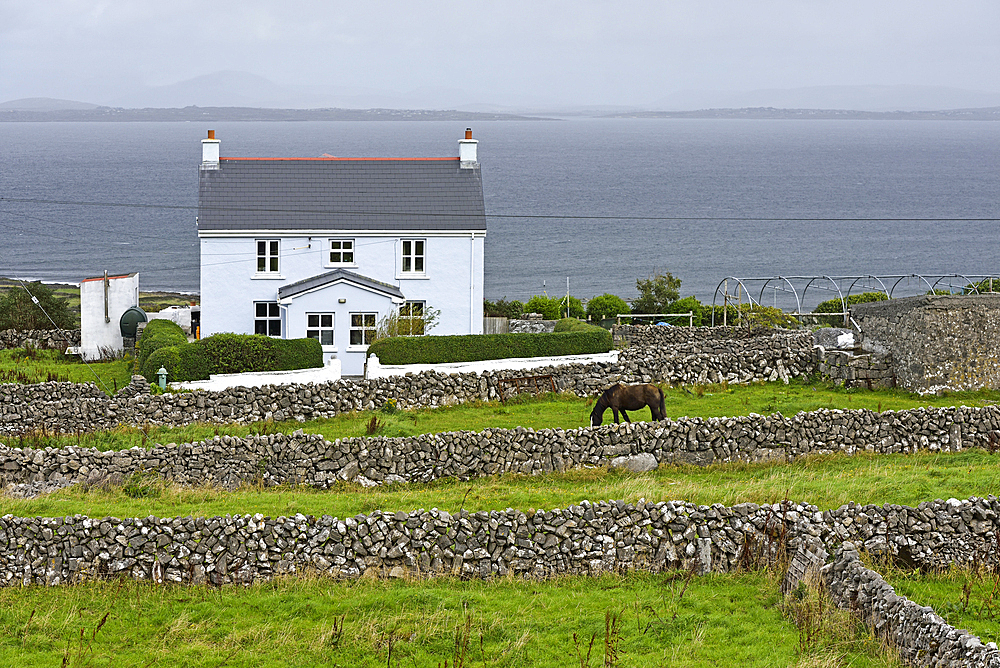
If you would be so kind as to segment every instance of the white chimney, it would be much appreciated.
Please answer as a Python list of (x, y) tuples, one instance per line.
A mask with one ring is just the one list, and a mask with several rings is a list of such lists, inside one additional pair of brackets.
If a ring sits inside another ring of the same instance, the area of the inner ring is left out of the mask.
[(220, 141), (216, 139), (214, 130), (208, 130), (208, 138), (202, 140), (203, 154), (203, 159), (201, 165), (201, 170), (215, 170), (219, 169), (220, 152)]
[(459, 141), (459, 149), (460, 167), (464, 169), (471, 169), (476, 167), (477, 163), (477, 149), (478, 141), (472, 138), (472, 132), (471, 128), (467, 128), (465, 132), (465, 138)]

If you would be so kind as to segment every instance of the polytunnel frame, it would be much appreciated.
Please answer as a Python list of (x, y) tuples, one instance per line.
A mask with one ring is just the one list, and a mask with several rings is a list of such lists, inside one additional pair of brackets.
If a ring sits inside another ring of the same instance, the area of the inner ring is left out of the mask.
[[(904, 279), (916, 279), (927, 287), (928, 293), (932, 294), (944, 280), (960, 278), (966, 283), (962, 287), (947, 282), (948, 289), (961, 288), (963, 292), (971, 286), (971, 294), (982, 294), (976, 286), (986, 280), (990, 280), (991, 289), (994, 281), (1000, 282), (1000, 278), (990, 275), (941, 274), (923, 275), (914, 273), (905, 275), (887, 275), (881, 277), (874, 275), (832, 277), (827, 275), (811, 276), (785, 276), (740, 278), (733, 276), (727, 276), (718, 283), (713, 296), (712, 326), (715, 326), (715, 317), (719, 294), (724, 285), (723, 296), (723, 305), (728, 306), (732, 299), (728, 291), (728, 282), (733, 281), (738, 289), (738, 299), (740, 304), (744, 303), (742, 294), (746, 294), (747, 303), (758, 307), (762, 304), (764, 292), (770, 285), (775, 292), (791, 293), (795, 298), (796, 312), (789, 315), (797, 316), (812, 315), (802, 313), (802, 304), (810, 287), (836, 293), (841, 302), (843, 314), (847, 312), (849, 299), (855, 288), (861, 281), (885, 294), (891, 300), (894, 292)], [(758, 297), (754, 299), (748, 283), (763, 281)], [(791, 280), (807, 280), (801, 295)], [(845, 294), (839, 281), (851, 281)], [(818, 284), (813, 285), (819, 281), (829, 282), (833, 287)], [(896, 279), (891, 287), (887, 287), (886, 280)], [(928, 278), (936, 278), (933, 284)]]

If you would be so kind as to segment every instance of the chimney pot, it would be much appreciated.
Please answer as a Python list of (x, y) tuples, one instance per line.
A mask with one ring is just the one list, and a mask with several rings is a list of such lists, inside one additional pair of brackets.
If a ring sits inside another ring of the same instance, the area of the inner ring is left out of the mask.
[(465, 132), (465, 138), (459, 140), (459, 150), (460, 168), (465, 169), (473, 169), (478, 165), (477, 156), (477, 150), (478, 140), (472, 139), (472, 132), (471, 128), (467, 128)]
[(201, 166), (201, 170), (218, 170), (220, 162), (220, 141), (216, 139), (214, 130), (208, 130), (208, 138), (202, 140), (203, 156)]

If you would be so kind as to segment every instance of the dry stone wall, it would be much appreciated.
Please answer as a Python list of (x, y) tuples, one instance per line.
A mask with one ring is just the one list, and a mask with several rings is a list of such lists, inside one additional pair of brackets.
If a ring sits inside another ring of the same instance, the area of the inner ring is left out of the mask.
[[(15, 434), (34, 429), (72, 433), (122, 424), (131, 425), (154, 424), (184, 425), (194, 422), (239, 423), (332, 417), (346, 412), (381, 408), (392, 399), (399, 408), (430, 407), (499, 399), (499, 380), (523, 374), (517, 370), (482, 373), (446, 374), (431, 372), (377, 379), (341, 380), (334, 383), (232, 388), (220, 392), (199, 391), (174, 394), (152, 395), (131, 386), (114, 397), (107, 397), (93, 385), (82, 386), (66, 383), (48, 383), (36, 386), (0, 385), (0, 434)], [(669, 347), (631, 347), (614, 363), (580, 364), (533, 369), (532, 374), (551, 374), (559, 391), (585, 396), (597, 395), (613, 383), (651, 382), (684, 383), (726, 382), (743, 383), (759, 380), (786, 380), (815, 370), (810, 333), (803, 333), (685, 344)]]
[(533, 474), (608, 464), (617, 457), (650, 454), (660, 464), (706, 464), (726, 462), (789, 461), (807, 454), (869, 451), (883, 453), (911, 453), (919, 450), (958, 451), (974, 447), (996, 450), (1000, 445), (1000, 406), (924, 408), (895, 412), (823, 410), (786, 417), (779, 414), (706, 419), (694, 418), (568, 429), (488, 429), (482, 432), (457, 432), (398, 438), (350, 438), (329, 442), (321, 436), (301, 433), (256, 435), (245, 438), (222, 436), (203, 442), (114, 451), (72, 447), (37, 449), (0, 446), (0, 471), (6, 484), (99, 481), (109, 476), (120, 478), (147, 471), (184, 484), (295, 483), (325, 488), (339, 480), (426, 482), (443, 477), (469, 478), (511, 472)]
[(900, 386), (912, 391), (931, 392), (944, 389), (955, 390), (972, 390), (982, 388), (1000, 389), (1000, 295), (919, 296), (851, 306), (852, 317), (858, 322), (862, 335), (862, 345), (866, 351), (891, 355), (894, 373)]
[(60, 518), (0, 517), (0, 584), (11, 585), (72, 583), (86, 577), (114, 575), (188, 583), (247, 583), (286, 573), (314, 571), (345, 578), (363, 574), (452, 573), (473, 577), (513, 574), (539, 577), (633, 569), (693, 569), (699, 573), (724, 572), (764, 565), (791, 552), (806, 539), (836, 546), (845, 541), (888, 556), (904, 550), (920, 566), (931, 567), (996, 555), (999, 502), (993, 495), (987, 499), (935, 501), (917, 507), (848, 505), (825, 513), (812, 505), (788, 502), (762, 506), (754, 504), (700, 506), (681, 501), (627, 503), (620, 501), (590, 503), (529, 514), (516, 510), (449, 513), (438, 509), (375, 513), (345, 518), (300, 515), (273, 518), (256, 515), (197, 518), (89, 518), (80, 515)]
[(834, 562), (823, 567), (826, 584), (832, 599), (841, 607), (854, 613), (878, 636), (899, 652), (900, 656), (907, 665), (964, 668), (1000, 668), (1000, 652), (994, 642), (985, 644), (976, 636), (950, 625), (929, 606), (923, 606), (896, 594), (894, 589), (876, 572), (864, 566), (853, 543), (845, 541)]
[(0, 331), (0, 350), (7, 349), (23, 348), (27, 346), (41, 349), (52, 349), (65, 350), (68, 346), (80, 346), (80, 330), (65, 330), (61, 332), (57, 330), (28, 330), (24, 331), (11, 329)]

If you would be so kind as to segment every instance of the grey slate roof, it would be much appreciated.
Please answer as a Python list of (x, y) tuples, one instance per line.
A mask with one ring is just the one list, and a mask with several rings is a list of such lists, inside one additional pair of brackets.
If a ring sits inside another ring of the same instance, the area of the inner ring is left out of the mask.
[(200, 231), (332, 229), (343, 230), (486, 230), (486, 223), (480, 166), (462, 170), (459, 159), (276, 159), (221, 158), (218, 170), (200, 170), (198, 227)]
[(291, 297), (341, 281), (349, 282), (398, 299), (404, 299), (404, 295), (397, 286), (381, 282), (347, 270), (338, 269), (332, 271), (279, 287), (277, 293), (279, 299)]

